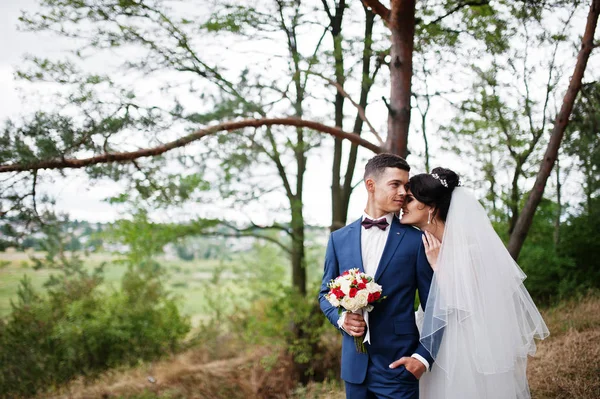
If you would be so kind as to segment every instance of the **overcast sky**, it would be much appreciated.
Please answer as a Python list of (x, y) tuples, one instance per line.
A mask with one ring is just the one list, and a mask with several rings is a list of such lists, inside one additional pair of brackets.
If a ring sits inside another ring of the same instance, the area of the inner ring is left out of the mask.
[[(58, 56), (73, 45), (70, 41), (46, 34), (20, 32), (17, 28), (18, 18), (22, 9), (34, 10), (37, 6), (36, 0), (0, 0), (0, 88), (3, 94), (0, 98), (0, 119), (11, 118), (27, 114), (42, 107), (41, 98), (32, 94), (31, 87), (14, 80), (14, 72), (25, 54), (34, 54), (38, 56)], [(90, 184), (82, 171), (69, 171), (66, 179), (57, 176), (54, 184), (45, 184), (42, 189), (57, 198), (57, 209), (69, 212), (73, 218), (104, 222), (115, 220), (119, 215), (116, 209), (102, 201), (107, 196), (119, 192), (120, 187), (114, 182), (106, 181)], [(331, 169), (331, 159), (328, 151), (316, 151), (309, 159), (306, 181), (305, 201), (307, 221), (312, 224), (327, 225), (330, 221), (330, 198), (331, 172), (322, 173)], [(433, 158), (432, 166), (441, 165), (452, 168), (463, 174), (463, 180), (469, 182), (468, 165), (456, 157), (439, 151), (441, 144), (435, 136), (431, 136), (431, 145)], [(349, 214), (349, 220), (359, 217), (366, 201), (366, 193), (362, 186), (355, 191), (352, 199)], [(377, 129), (384, 132), (387, 118), (385, 110), (381, 105), (370, 107), (367, 112), (370, 119)], [(269, 222), (258, 203), (253, 209), (245, 210), (256, 223)], [(361, 160), (357, 166), (357, 175), (361, 175), (364, 162), (371, 154), (367, 151), (361, 150)], [(432, 113), (437, 120), (442, 120), (449, 115), (443, 108), (434, 109)], [(414, 134), (411, 138), (412, 145), (418, 150), (422, 149), (421, 139)], [(423, 165), (409, 157), (409, 162), (415, 163), (414, 173), (423, 172)], [(186, 210), (177, 210), (177, 219), (186, 218)], [(200, 211), (201, 216), (218, 216), (211, 214), (210, 210)], [(43, 87), (35, 87), (36, 92), (42, 93), (47, 89)]]

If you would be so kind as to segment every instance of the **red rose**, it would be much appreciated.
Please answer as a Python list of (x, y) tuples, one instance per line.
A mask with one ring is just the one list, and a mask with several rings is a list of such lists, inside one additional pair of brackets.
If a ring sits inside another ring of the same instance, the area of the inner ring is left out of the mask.
[(332, 293), (337, 297), (335, 298), (340, 299), (344, 297), (344, 295), (343, 291), (339, 288), (334, 288), (332, 291)]
[(349, 271), (347, 270), (343, 272), (342, 275), (345, 276), (349, 274)]
[(351, 288), (349, 292), (349, 296), (350, 298), (354, 298), (356, 295), (358, 291), (356, 288)]
[(368, 298), (368, 302), (371, 303), (376, 301), (381, 298), (381, 294), (380, 292), (377, 292), (369, 294)]
[(363, 277), (362, 279), (363, 283), (367, 284), (369, 281), (366, 277)]
[(366, 284), (363, 282), (362, 282), (358, 284), (357, 287), (358, 290), (362, 290), (366, 288)]
[(356, 286), (358, 283), (356, 279), (352, 281), (351, 285), (352, 285)]

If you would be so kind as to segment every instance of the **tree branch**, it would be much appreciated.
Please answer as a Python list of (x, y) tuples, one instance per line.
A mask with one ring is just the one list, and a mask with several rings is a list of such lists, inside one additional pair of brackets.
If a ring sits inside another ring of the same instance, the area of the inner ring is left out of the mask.
[(487, 5), (489, 4), (489, 0), (480, 0), (478, 1), (469, 1), (462, 3), (460, 3), (453, 8), (445, 14), (437, 18), (429, 23), (428, 25), (436, 24), (451, 15), (466, 7), (471, 6), (480, 6)]
[(327, 0), (322, 0), (322, 3), (324, 7), (324, 9), (330, 21), (330, 26), (333, 22), (334, 18), (332, 14), (329, 6), (327, 2)]
[(366, 7), (371, 9), (371, 10), (382, 18), (386, 24), (389, 22), (391, 11), (377, 0), (362, 0), (362, 2), (365, 6)]
[[(320, 74), (316, 73), (311, 74), (318, 76), (327, 81), (330, 85), (334, 86), (341, 95), (350, 101), (353, 106), (357, 109), (359, 117), (366, 123), (370, 130), (379, 142), (379, 145), (383, 145), (384, 142), (378, 133), (367, 118), (363, 107), (355, 102), (351, 97), (344, 89), (340, 84)], [(354, 132), (358, 134), (360, 132)]]
[(251, 237), (268, 241), (275, 244), (287, 253), (291, 255), (291, 250), (286, 246), (273, 237), (265, 236), (260, 234), (254, 233), (228, 233), (220, 232), (214, 231), (216, 232), (204, 232), (199, 235), (206, 236), (230, 237), (234, 238)]
[(267, 151), (264, 146), (260, 145), (265, 153), (275, 164), (288, 198), (291, 201), (294, 196), (289, 180), (285, 171), (277, 145), (276, 141), (272, 133), (272, 130), (269, 126), (266, 133), (272, 148), (272, 152)]
[(532, 223), (535, 212), (542, 198), (548, 178), (556, 161), (563, 136), (573, 109), (574, 103), (581, 88), (584, 74), (591, 53), (593, 49), (594, 37), (600, 13), (600, 0), (592, 0), (581, 45), (574, 71), (572, 75), (559, 113), (556, 117), (555, 123), (533, 187), (522, 211), (509, 238), (508, 249), (513, 259), (517, 260)]
[(45, 169), (80, 168), (102, 163), (127, 162), (140, 158), (160, 155), (174, 149), (185, 146), (204, 137), (223, 131), (233, 131), (249, 127), (271, 126), (275, 125), (303, 127), (339, 138), (346, 139), (353, 143), (364, 147), (376, 153), (384, 151), (381, 147), (368, 141), (353, 133), (345, 132), (339, 128), (325, 125), (319, 122), (290, 117), (284, 118), (273, 118), (249, 119), (227, 122), (203, 129), (198, 130), (188, 135), (162, 145), (130, 152), (108, 153), (88, 158), (80, 159), (73, 158), (42, 160), (32, 163), (0, 165), (0, 173)]

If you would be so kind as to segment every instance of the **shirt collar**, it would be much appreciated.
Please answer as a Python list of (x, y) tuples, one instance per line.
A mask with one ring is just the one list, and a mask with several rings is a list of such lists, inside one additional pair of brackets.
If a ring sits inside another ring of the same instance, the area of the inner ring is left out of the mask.
[(375, 221), (378, 220), (383, 219), (385, 218), (389, 225), (390, 224), (391, 225), (394, 215), (394, 213), (389, 213), (381, 217), (376, 219), (372, 217), (365, 212), (363, 212), (362, 220), (365, 220), (363, 219), (368, 218)]

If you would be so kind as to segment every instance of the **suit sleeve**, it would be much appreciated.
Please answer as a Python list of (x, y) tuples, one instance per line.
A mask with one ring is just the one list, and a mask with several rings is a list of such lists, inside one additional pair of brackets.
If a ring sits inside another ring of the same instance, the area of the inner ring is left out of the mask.
[[(416, 268), (417, 272), (417, 285), (420, 303), (422, 308), (425, 309), (426, 307), (433, 275), (433, 271), (427, 259), (422, 241), (420, 243), (417, 254)], [(432, 354), (420, 343), (415, 352), (416, 353), (424, 358), (432, 365), (434, 361)], [(436, 334), (442, 334), (444, 330), (440, 330)]]
[(331, 280), (336, 278), (340, 275), (339, 266), (334, 246), (333, 233), (329, 239), (325, 257), (324, 272), (321, 286), (319, 296), (320, 307), (322, 311), (328, 319), (335, 327), (339, 329), (338, 322), (339, 316), (338, 309), (330, 304), (326, 297), (329, 291), (328, 284)]

